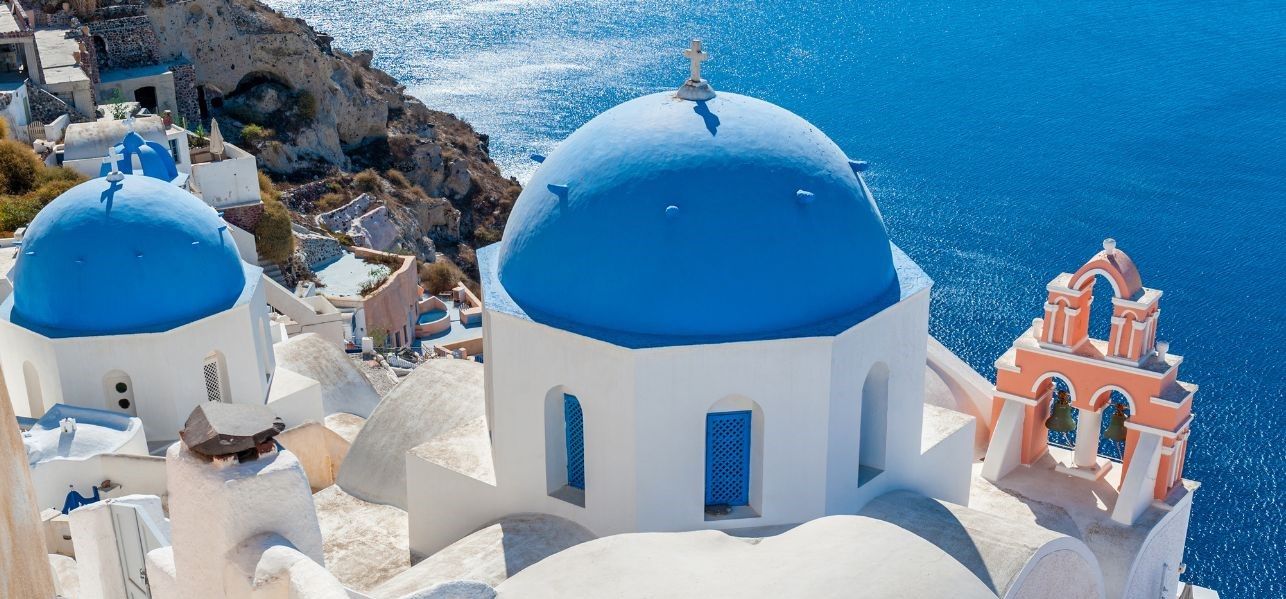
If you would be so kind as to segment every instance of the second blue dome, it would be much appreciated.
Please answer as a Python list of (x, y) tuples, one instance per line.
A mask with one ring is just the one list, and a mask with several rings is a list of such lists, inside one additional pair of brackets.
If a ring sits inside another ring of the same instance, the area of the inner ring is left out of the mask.
[(193, 195), (169, 183), (140, 175), (127, 175), (117, 184), (102, 178), (82, 183), (62, 194), (38, 213), (27, 229), (13, 273), (13, 305), (10, 317), (15, 323), (50, 337), (73, 337), (158, 332), (181, 326), (234, 306), (246, 287), (245, 267), (226, 224), (213, 209)]

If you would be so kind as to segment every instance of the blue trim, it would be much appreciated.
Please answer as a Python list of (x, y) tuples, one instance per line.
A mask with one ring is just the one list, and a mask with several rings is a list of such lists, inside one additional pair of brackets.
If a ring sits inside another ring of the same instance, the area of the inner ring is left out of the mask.
[[(519, 306), (499, 280), (497, 264), (500, 244), (496, 243), (476, 251), (483, 294), (483, 304), (487, 310), (497, 312), (631, 349), (797, 338), (836, 336), (889, 307), (883, 303), (862, 306), (848, 314), (800, 327), (768, 332), (732, 335), (656, 335), (608, 329), (575, 322)], [(933, 281), (913, 260), (894, 244), (890, 244), (898, 281), (897, 298), (891, 298), (893, 304), (931, 288)]]
[(752, 415), (750, 411), (707, 413), (706, 440), (706, 478), (705, 505), (745, 506), (749, 504), (749, 485), (751, 473), (750, 457), (751, 453)]
[(583, 415), (580, 403), (575, 396), (564, 394), (564, 413), (565, 421), (568, 486), (583, 490), (585, 486)]
[(62, 418), (74, 418), (78, 424), (93, 425), (118, 431), (125, 431), (129, 430), (132, 418), (128, 415), (110, 411), (76, 406), (59, 403), (51, 407), (46, 412), (35, 424), (44, 430), (54, 430), (60, 428)]
[(100, 490), (98, 486), (92, 486), (92, 496), (86, 497), (80, 494), (76, 490), (71, 490), (66, 497), (64, 505), (61, 511), (64, 514), (68, 514), (78, 508), (87, 505), (97, 502), (101, 500)]

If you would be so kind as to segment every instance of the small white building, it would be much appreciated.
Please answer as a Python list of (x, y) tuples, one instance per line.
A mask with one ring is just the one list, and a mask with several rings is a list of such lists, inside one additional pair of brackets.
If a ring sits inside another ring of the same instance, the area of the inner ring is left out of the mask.
[[(167, 122), (160, 116), (147, 116), (125, 120), (106, 119), (85, 123), (72, 123), (67, 126), (64, 134), (62, 160), (61, 165), (90, 178), (103, 176), (104, 160), (114, 147), (120, 146), (124, 138), (131, 133), (135, 133), (147, 142), (155, 143), (168, 150), (178, 172), (186, 175), (192, 171), (192, 158), (188, 142), (188, 131)], [(136, 160), (131, 160), (130, 167), (142, 169), (144, 165)]]
[(73, 188), (41, 211), (26, 231), (12, 276), (14, 291), (0, 306), (0, 364), (17, 415), (38, 417), (56, 403), (109, 410), (143, 419), (149, 441), (174, 439), (186, 416), (202, 400), (264, 403), (275, 367), (260, 268), (243, 262), (226, 226), (213, 209), (178, 187), (146, 176), (128, 175), (117, 181), (97, 178)]
[(891, 243), (857, 163), (805, 120), (767, 102), (730, 93), (715, 94), (693, 101), (669, 91), (632, 100), (591, 120), (549, 155), (519, 198), (500, 243), (478, 251), (485, 305), (486, 421), (491, 457), (482, 474), (463, 474), (457, 452), (441, 444), (411, 452), (407, 471), (412, 550), (430, 554), (501, 516), (522, 512), (547, 513), (573, 521), (600, 535), (628, 532), (745, 528), (792, 524), (833, 514), (856, 513), (867, 501), (894, 488), (964, 503), (973, 451), (973, 422), (963, 417), (927, 446), (922, 441), (930, 279)]
[[(67, 126), (63, 144), (62, 165), (88, 177), (102, 177), (104, 160), (114, 147), (123, 155), (128, 154), (121, 140), (133, 133), (170, 154), (180, 179), (177, 183), (216, 209), (222, 211), (260, 205), (261, 201), (256, 158), (248, 152), (219, 138), (211, 143), (217, 147), (205, 146), (194, 148), (189, 144), (192, 133), (160, 116), (145, 116), (126, 120), (105, 119), (88, 123), (74, 123)], [(127, 172), (144, 166), (138, 158), (126, 155), (129, 161), (120, 166)]]

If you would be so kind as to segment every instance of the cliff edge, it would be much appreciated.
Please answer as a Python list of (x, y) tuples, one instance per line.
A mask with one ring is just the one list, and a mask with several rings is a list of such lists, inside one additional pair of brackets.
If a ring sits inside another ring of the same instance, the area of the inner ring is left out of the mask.
[[(261, 166), (279, 179), (298, 182), (328, 179), (341, 182), (352, 179), (345, 174), (370, 169), (384, 176), (395, 170), (423, 191), (423, 202), (434, 206), (445, 200), (458, 212), (458, 229), (444, 236), (439, 222), (410, 223), (402, 232), (407, 250), (424, 254), (423, 238), (432, 236), (438, 248), (454, 257), (468, 271), (473, 272), (472, 247), (496, 241), (520, 188), (515, 180), (504, 177), (490, 158), (487, 137), (453, 115), (431, 109), (405, 93), (404, 87), (388, 74), (371, 66), (371, 51), (348, 53), (332, 47), (332, 38), (311, 28), (305, 21), (284, 16), (256, 0), (165, 0), (151, 2), (145, 10), (156, 34), (159, 54), (172, 60), (191, 60), (206, 118), (216, 118), (226, 137), (257, 155)], [(414, 198), (407, 212), (415, 213)]]

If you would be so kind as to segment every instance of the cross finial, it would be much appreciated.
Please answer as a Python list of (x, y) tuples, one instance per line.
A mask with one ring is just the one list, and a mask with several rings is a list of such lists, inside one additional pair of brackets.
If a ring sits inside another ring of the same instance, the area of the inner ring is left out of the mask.
[(689, 81), (694, 84), (702, 82), (701, 71), (701, 63), (709, 59), (710, 55), (702, 49), (702, 41), (699, 39), (692, 39), (690, 49), (684, 50), (683, 55), (691, 61), (691, 72)]
[(135, 118), (132, 114), (123, 121), (127, 128), (131, 132), (135, 132)]
[(683, 55), (691, 61), (691, 67), (690, 78), (684, 82), (677, 92), (677, 96), (681, 99), (699, 102), (707, 101), (715, 98), (715, 92), (711, 87), (701, 76), (701, 63), (709, 59), (710, 55), (703, 50), (701, 39), (692, 39), (690, 48), (684, 50)]
[(110, 165), (111, 170), (105, 179), (113, 183), (124, 180), (124, 175), (119, 169), (119, 161), (123, 158), (114, 145), (109, 150), (108, 155), (104, 158), (104, 162)]

